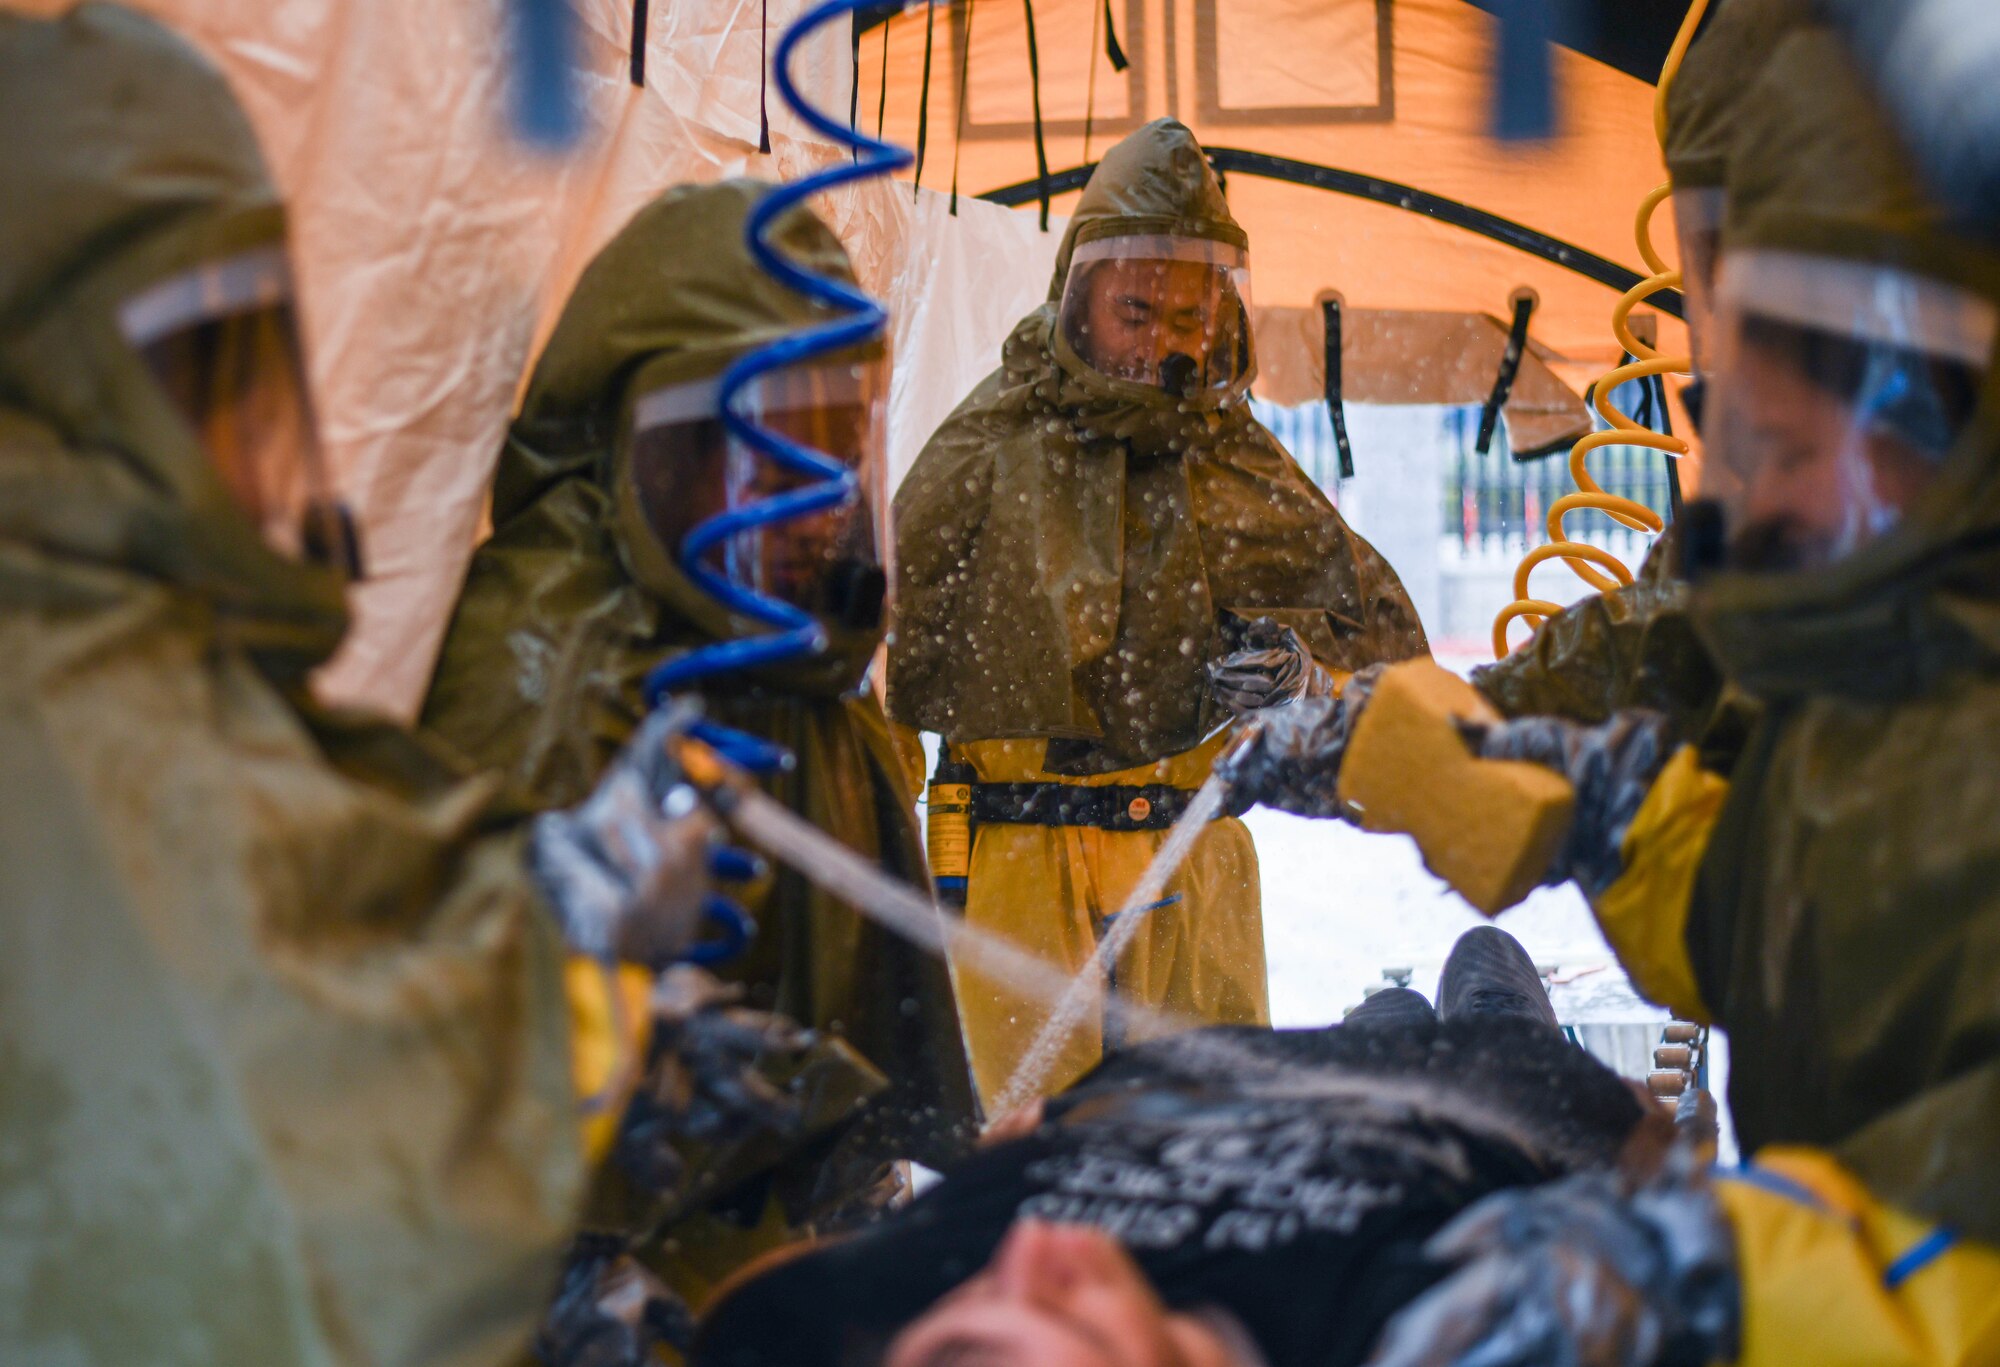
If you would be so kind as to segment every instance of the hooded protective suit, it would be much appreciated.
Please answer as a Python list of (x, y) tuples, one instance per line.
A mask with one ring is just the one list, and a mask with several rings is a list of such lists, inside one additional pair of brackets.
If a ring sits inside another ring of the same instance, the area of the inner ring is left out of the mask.
[[(1730, 675), (1768, 707), (1740, 764), (1701, 875), (1687, 937), (1703, 998), (1732, 1029), (1732, 1098), (1744, 1140), (1832, 1146), (1873, 1188), (1900, 1204), (2000, 1242), (2000, 923), (1991, 873), (2000, 857), (2000, 817), (1978, 794), (2000, 768), (2000, 633), (1993, 628), (2000, 597), (2000, 411), (1989, 383), (1982, 419), (1899, 527), (1845, 560), (1815, 573), (1718, 575), (1697, 597), (1698, 625)], [(1772, 106), (1747, 120), (1732, 184), (1728, 251), (1780, 248), (1898, 266), (2000, 302), (2000, 261), (1948, 235), (1906, 173), (1900, 147), (1854, 83), (1827, 77), (1845, 58), (1829, 33), (1792, 37), (1763, 89)]]
[[(713, 377), (751, 348), (826, 319), (827, 313), (766, 275), (741, 240), (748, 211), (767, 189), (748, 181), (672, 190), (642, 210), (587, 268), (540, 360), (496, 471), (493, 537), (475, 554), (423, 715), (426, 723), (482, 761), (506, 770), (548, 805), (566, 804), (585, 791), (646, 713), (641, 682), (662, 661), (708, 643), (766, 630), (730, 613), (685, 576), (636, 508), (630, 475), (634, 400), (661, 387)], [(887, 1090), (847, 1134), (838, 1171), (851, 1176), (891, 1156), (941, 1163), (955, 1152), (973, 1101), (946, 969), (789, 871), (733, 890), (760, 927), (745, 956), (716, 970), (748, 987), (753, 1004), (842, 1037), (887, 1079)], [(878, 706), (859, 685), (880, 627), (837, 630), (826, 654), (703, 691), (710, 718), (790, 748), (798, 766), (770, 781), (771, 791), (811, 822), (909, 882), (926, 881), (920, 833)], [(776, 245), (814, 271), (853, 278), (838, 241), (812, 215), (798, 210), (776, 225)], [(828, 1089), (845, 1107), (852, 1087)], [(839, 1117), (808, 1117), (815, 1130)]]
[(268, 550), (118, 325), (120, 303), (179, 272), (283, 241), (285, 219), (249, 128), (213, 69), (160, 26), (113, 7), (87, 4), (52, 22), (0, 17), (0, 449), (0, 1156), (0, 1357), (10, 1362), (490, 1363), (526, 1342), (583, 1187), (560, 939), (528, 878), (492, 777), (468, 779), (447, 755), (401, 730), (314, 707), (303, 674), (331, 653), (346, 626), (339, 578)]
[[(1341, 672), (1424, 652), (1422, 628), (1393, 571), (1357, 536), (1250, 413), (1241, 391), (1254, 367), (1246, 331), (1231, 340), (1243, 359), (1234, 385), (1191, 395), (1112, 376), (1079, 359), (1061, 320), (1074, 259), (1115, 252), (1121, 239), (1179, 242), (1181, 255), (1241, 253), (1245, 240), (1197, 143), (1179, 122), (1158, 120), (1107, 152), (1083, 194), (1059, 255), (1049, 304), (1023, 319), (1005, 345), (1001, 367), (979, 385), (929, 441), (896, 497), (897, 586), (889, 681), (890, 712), (899, 723), (939, 733), (976, 774), (971, 800), (977, 823), (983, 786), (1111, 787), (1118, 810), (1092, 824), (980, 824), (970, 857), (967, 919), (1037, 947), (1074, 971), (1093, 952), (1101, 917), (1117, 909), (1163, 836), (1145, 821), (1166, 790), (1196, 788), (1206, 774), (1225, 715), (1211, 700), (1206, 673), (1233, 625), (1268, 616), (1293, 629), (1322, 664)], [(1260, 1023), (1268, 1015), (1255, 858), (1246, 830), (1229, 819), (1209, 828), (1167, 891), (1182, 900), (1157, 911), (1118, 969), (1119, 987), (1217, 1022)], [(961, 977), (961, 1002), (981, 1091), (990, 1101), (1040, 1021), (1041, 1011)], [(1097, 1057), (1097, 1038), (1082, 1030), (1048, 1085), (1064, 1086)]]
[[(1684, 750), (1657, 780), (1623, 846), (1628, 871), (1597, 902), (1607, 935), (1650, 996), (1728, 1028), (1731, 1046), (1730, 1103), (1744, 1148), (1785, 1181), (1726, 1186), (1745, 1288), (1745, 1361), (1986, 1362), (2000, 1347), (2000, 883), (2000, 820), (1986, 795), (2000, 770), (2000, 632), (2000, 369), (1989, 369), (1975, 419), (1898, 522), (1845, 557), (1809, 570), (1717, 573), (1701, 582), (1692, 608), (1698, 630), (1729, 678), (1763, 704), (1726, 786)], [(1951, 287), (1990, 323), (2000, 299), (2000, 261), (1951, 235), (1906, 171), (1908, 160), (1829, 31), (1794, 32), (1745, 99), (1730, 161), (1725, 267), (1757, 253), (1892, 270)], [(1838, 278), (1830, 275), (1805, 306), (1823, 306)]]

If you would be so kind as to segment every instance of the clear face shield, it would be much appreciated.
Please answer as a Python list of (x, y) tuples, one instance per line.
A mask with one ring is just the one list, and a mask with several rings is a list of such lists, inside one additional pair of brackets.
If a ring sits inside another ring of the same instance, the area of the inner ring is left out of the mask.
[(359, 565), (351, 521), (332, 497), (319, 445), (292, 300), (292, 281), (286, 250), (274, 245), (196, 268), (155, 284), (128, 299), (118, 311), (121, 330), (202, 447), (236, 504), (258, 527), (267, 544), (289, 558), (335, 564), (358, 577)]
[(1075, 246), (1060, 308), (1060, 326), (1067, 345), (1083, 363), (1106, 378), (1158, 390), (1178, 399), (1235, 397), (1246, 386), (1249, 369), (1249, 276), (1246, 251), (1233, 245), (1205, 238), (1159, 235), (1129, 235), (1090, 240)]
[[(859, 630), (879, 625), (885, 584), (873, 510), (883, 495), (887, 366), (874, 361), (797, 367), (761, 376), (736, 401), (751, 421), (836, 461), (855, 474), (858, 490), (847, 502), (819, 512), (748, 526), (709, 552), (709, 568), (760, 594), (787, 602), (831, 624)], [(640, 395), (633, 406), (628, 472), (632, 494), (649, 530), (670, 557), (678, 558), (682, 541), (700, 524), (723, 513), (738, 513), (821, 482), (817, 477), (793, 471), (730, 437), (719, 415), (720, 383), (718, 378), (660, 388)]]
[(1697, 378), (1707, 375), (1709, 369), (1708, 342), (1712, 334), (1717, 262), (1727, 194), (1722, 188), (1696, 188), (1675, 191), (1672, 199), (1681, 266), (1685, 319)]
[(1989, 301), (1941, 282), (1897, 269), (1790, 252), (1745, 249), (1726, 256), (1718, 281), (1704, 494), (1721, 505), (1720, 552), (1724, 567), (1754, 573), (1819, 568), (1841, 561), (1892, 530), (1935, 480), (1973, 412), (1993, 349), (1997, 311)]

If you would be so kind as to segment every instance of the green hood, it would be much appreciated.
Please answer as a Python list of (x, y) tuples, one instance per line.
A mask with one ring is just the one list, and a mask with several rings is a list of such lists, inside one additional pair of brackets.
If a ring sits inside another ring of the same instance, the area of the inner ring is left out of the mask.
[(1725, 186), (1729, 155), (1745, 96), (1785, 35), (1812, 21), (1812, 0), (1723, 0), (1688, 52), (1669, 90), (1665, 158), (1675, 189), (1719, 189)]
[(583, 1193), (559, 937), (532, 887), (492, 779), (467, 779), (455, 759), (386, 724), (328, 714), (306, 701), (297, 674), (336, 644), (343, 624), (337, 583), (268, 553), (116, 328), (115, 308), (135, 287), (282, 236), (282, 219), (249, 131), (218, 74), (155, 22), (91, 4), (53, 21), (0, 19), (0, 519), (0, 1077), (0, 1360), (321, 1367), (336, 1363), (490, 1364), (526, 1346)]
[[(1221, 185), (1191, 131), (1175, 120), (1161, 118), (1132, 133), (1103, 156), (1080, 197), (1057, 256), (1048, 297), (1051, 308), (1060, 306), (1075, 249), (1083, 243), (1119, 236), (1156, 235), (1203, 238), (1247, 249), (1247, 236), (1230, 213)], [(1050, 330), (1049, 345), (1071, 395), (1091, 407), (1111, 426), (1164, 426), (1169, 413), (1191, 418), (1178, 429), (1190, 440), (1199, 440), (1206, 428), (1201, 415), (1234, 402), (1226, 396), (1168, 397), (1153, 386), (1111, 379), (1079, 360), (1058, 328)], [(1242, 381), (1246, 386), (1255, 374), (1255, 351), (1250, 349)]]
[[(1979, 417), (1925, 495), (1896, 529), (1836, 566), (1799, 574), (1717, 575), (1695, 594), (1696, 623), (1733, 680), (1766, 699), (1825, 691), (1887, 697), (1925, 688), (1948, 671), (2000, 663), (2000, 395), (1990, 383)], [(1913, 179), (1907, 154), (1870, 97), (1835, 34), (1811, 28), (1788, 37), (1744, 102), (1740, 140), (1730, 164), (1725, 248), (1773, 248), (1890, 265), (1931, 276), (2000, 302), (2000, 257), (1955, 236)]]
[[(474, 555), (423, 714), (424, 723), (481, 762), (506, 772), (543, 807), (581, 802), (646, 713), (642, 680), (660, 662), (710, 643), (766, 630), (731, 616), (675, 568), (621, 494), (628, 417), (634, 398), (657, 387), (716, 375), (753, 347), (826, 320), (828, 314), (765, 274), (742, 245), (746, 217), (770, 187), (739, 181), (670, 190), (639, 212), (586, 269), (542, 357), (498, 463), (492, 536)], [(945, 1161), (973, 1104), (950, 985), (941, 963), (882, 931), (790, 870), (734, 890), (760, 927), (748, 954), (722, 971), (748, 984), (757, 1005), (839, 1034), (892, 1082), (886, 1096), (842, 1142), (860, 1164), (886, 1153)], [(907, 881), (926, 882), (921, 836), (873, 695), (852, 693), (881, 633), (851, 633), (822, 658), (696, 686), (711, 717), (790, 749), (798, 767), (768, 781), (773, 794), (818, 827)], [(839, 241), (808, 211), (783, 217), (774, 236), (783, 251), (820, 272), (853, 279)]]
[(1344, 670), (1423, 652), (1423, 630), (1392, 569), (1346, 523), (1239, 399), (1192, 403), (1102, 376), (1063, 357), (1054, 325), (1070, 254), (1077, 241), (1123, 233), (1177, 232), (1243, 242), (1199, 146), (1183, 125), (1163, 119), (1136, 131), (1105, 156), (1086, 188), (1058, 259), (1050, 302), (1023, 320), (1004, 346), (1001, 368), (984, 380), (932, 437), (896, 496), (897, 616), (890, 657), (890, 708), (898, 720), (958, 742), (1016, 736), (1050, 740), (1048, 767), (1074, 773), (1107, 772), (1191, 748), (1223, 720), (1209, 698), (1206, 664), (1227, 650), (1223, 615), (1276, 618), (1295, 628), (1320, 660)]
[(1154, 234), (1201, 237), (1247, 248), (1247, 236), (1234, 219), (1221, 186), (1198, 142), (1186, 126), (1168, 117), (1151, 122), (1125, 138), (1103, 155), (1078, 201), (1057, 256), (1048, 302), (1059, 303), (1075, 247), (1082, 243), (1121, 235)]
[[(611, 511), (604, 523), (623, 570), (711, 640), (733, 640), (769, 629), (732, 615), (682, 572), (671, 549), (659, 546), (630, 495), (628, 429), (632, 402), (653, 389), (713, 377), (754, 348), (837, 316), (777, 281), (755, 263), (742, 238), (747, 215), (771, 187), (749, 180), (670, 190), (640, 212), (587, 267), (537, 364), (496, 475), (493, 516), (498, 534), (569, 480), (585, 479), (610, 495)], [(811, 213), (794, 209), (775, 226), (771, 240), (788, 258), (815, 273), (854, 284), (853, 269), (836, 237)], [(872, 638), (840, 642), (830, 669), (842, 686), (852, 686), (857, 656), (864, 661), (878, 642)]]
[(0, 595), (118, 592), (109, 579), (134, 579), (169, 585), (214, 611), (224, 631), (281, 673), (295, 674), (329, 656), (346, 628), (338, 578), (277, 556), (238, 510), (191, 433), (119, 330), (116, 311), (136, 291), (181, 271), (284, 240), (284, 216), (250, 129), (221, 79), (170, 32), (113, 5), (86, 4), (51, 22), (0, 15), (0, 202), (12, 207), (0, 217), (0, 423), (18, 436), (0, 469), (0, 545), (35, 554), (37, 567), (0, 578)]
[[(2000, 758), (2000, 373), (1995, 372), (1971, 430), (1904, 524), (1847, 561), (1807, 575), (1720, 576), (1696, 588), (1696, 619), (1731, 677), (1767, 704), (1731, 774), (1731, 793), (1704, 855), (1686, 935), (1701, 994), (1731, 1037), (1731, 1106), (1746, 1153), (1768, 1143), (1824, 1146), (1889, 1202), (1990, 1243), (2000, 1242), (2000, 1012), (2000, 806), (1992, 792)], [(1950, 237), (1907, 177), (1901, 151), (1830, 35), (1812, 29), (1790, 37), (1744, 105), (1743, 143), (1730, 162), (1730, 242), (1891, 262), (1981, 290), (1993, 263)]]
[[(630, 407), (645, 391), (714, 376), (754, 347), (828, 320), (831, 314), (771, 278), (750, 256), (741, 236), (748, 214), (770, 187), (747, 180), (671, 189), (640, 211), (587, 267), (540, 359), (496, 467), (492, 535), (476, 554), (445, 643), (425, 709), (425, 721), (484, 762), (509, 770), (548, 804), (580, 801), (642, 712), (641, 681), (660, 663), (702, 646), (769, 631), (729, 612), (687, 577), (645, 526), (625, 478)], [(853, 689), (881, 634), (839, 633), (826, 656), (764, 671), (756, 678), (779, 694), (835, 695)], [(812, 214), (798, 209), (781, 220), (773, 237), (783, 251), (813, 270), (851, 281), (852, 272), (840, 243)]]

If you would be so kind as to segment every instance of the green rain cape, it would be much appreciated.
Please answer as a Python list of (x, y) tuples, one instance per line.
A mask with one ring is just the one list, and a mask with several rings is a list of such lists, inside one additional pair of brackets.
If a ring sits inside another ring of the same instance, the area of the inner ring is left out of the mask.
[[(766, 630), (730, 614), (683, 575), (622, 492), (631, 402), (658, 387), (714, 376), (748, 350), (829, 316), (757, 267), (741, 240), (747, 213), (768, 187), (741, 181), (670, 191), (641, 211), (586, 269), (538, 364), (495, 474), (493, 537), (477, 551), (445, 642), (423, 721), (476, 758), (507, 771), (549, 806), (579, 801), (644, 715), (643, 677), (660, 662), (702, 645)], [(953, 995), (944, 964), (875, 926), (789, 869), (753, 888), (736, 889), (760, 927), (746, 957), (717, 971), (748, 985), (755, 1004), (840, 1035), (890, 1081), (846, 1149), (859, 1165), (895, 1155), (939, 1163), (955, 1152), (974, 1108)], [(879, 707), (857, 687), (880, 632), (837, 633), (827, 656), (702, 689), (709, 717), (790, 748), (797, 768), (767, 782), (771, 792), (807, 820), (909, 883), (928, 883), (921, 837)], [(853, 279), (841, 245), (815, 217), (797, 210), (774, 228), (776, 245), (811, 270)]]
[(493, 780), (465, 781), (450, 761), (393, 727), (324, 713), (305, 699), (303, 672), (332, 652), (346, 627), (338, 581), (268, 552), (115, 322), (117, 306), (136, 290), (196, 265), (283, 241), (283, 215), (251, 133), (220, 78), (171, 33), (113, 6), (83, 5), (54, 22), (0, 15), (0, 453), (0, 1361), (181, 1364), (490, 1363), (523, 1346), (546, 1299), (583, 1187), (558, 938), (500, 824)]
[[(1840, 564), (1806, 574), (1719, 576), (1696, 590), (1696, 621), (1732, 680), (1757, 696), (1766, 709), (1733, 773), (1731, 791), (1700, 872), (1686, 938), (1702, 996), (1731, 1038), (1730, 1102), (1746, 1153), (1771, 1142), (1827, 1147), (1887, 1201), (2000, 1244), (2000, 373), (1989, 376), (1980, 416), (1927, 492), (1898, 527)], [(1907, 266), (2000, 300), (1995, 258), (1949, 236), (1903, 169), (1909, 163), (1829, 33), (1793, 34), (1745, 105), (1745, 127), (1730, 163), (1731, 214), (1724, 247), (1785, 248)]]
[(1058, 257), (1048, 303), (1022, 320), (1004, 346), (1001, 367), (978, 386), (928, 442), (895, 499), (898, 580), (889, 677), (890, 709), (897, 720), (955, 741), (1026, 737), (1050, 740), (1047, 768), (1074, 774), (1112, 771), (1192, 748), (1222, 719), (1209, 696), (1206, 665), (1228, 650), (1224, 618), (1272, 617), (1293, 628), (1322, 663), (1348, 671), (1425, 652), (1423, 629), (1393, 570), (1340, 516), (1238, 397), (1220, 402), (1137, 396), (1058, 352), (1053, 333), (1071, 256), (1080, 236), (1162, 232), (1244, 243), (1211, 168), (1186, 127), (1160, 119), (1108, 151), (1084, 191)]

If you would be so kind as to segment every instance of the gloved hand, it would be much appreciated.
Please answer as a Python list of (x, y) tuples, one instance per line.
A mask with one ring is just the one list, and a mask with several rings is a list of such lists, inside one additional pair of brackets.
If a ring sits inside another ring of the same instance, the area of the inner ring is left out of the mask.
[(814, 1046), (816, 1036), (788, 1019), (742, 1006), (743, 987), (723, 983), (696, 966), (678, 965), (664, 973), (654, 989), (652, 1047), (647, 1074), (621, 1122), (613, 1153), (626, 1172), (645, 1189), (667, 1196), (678, 1191), (686, 1171), (676, 1143), (682, 1139), (716, 1146), (763, 1131), (788, 1136), (802, 1125), (804, 1100), (773, 1085), (759, 1069), (769, 1059), (798, 1059)]
[(1240, 633), (1240, 648), (1209, 666), (1212, 693), (1218, 702), (1236, 717), (1288, 703), (1310, 696), (1327, 697), (1335, 691), (1333, 676), (1316, 662), (1296, 632), (1266, 617), (1251, 621)]
[(693, 943), (710, 890), (709, 867), (717, 824), (701, 805), (696, 791), (684, 782), (671, 744), (693, 718), (691, 711), (666, 707), (649, 716), (625, 751), (615, 759), (594, 792), (580, 807), (538, 816), (530, 830), (528, 864), (555, 911), (570, 945), (581, 954), (653, 964), (670, 963)]
[(1389, 1324), (1369, 1361), (1371, 1367), (1694, 1367), (1735, 1359), (1742, 1315), (1732, 1229), (1708, 1182), (1706, 1169), (1687, 1148), (1676, 1148), (1658, 1176), (1634, 1189), (1616, 1173), (1591, 1172), (1539, 1187), (1509, 1189), (1488, 1197), (1455, 1219), (1426, 1245), (1427, 1257), (1457, 1265), (1457, 1270), (1400, 1312)]
[(1611, 885), (1621, 875), (1623, 841), (1645, 798), (1675, 749), (1671, 720), (1664, 713), (1631, 708), (1595, 726), (1550, 716), (1528, 716), (1491, 725), (1463, 722), (1459, 726), (1473, 752), (1483, 759), (1520, 760), (1540, 764), (1565, 776), (1575, 791), (1574, 818), (1564, 849), (1544, 881), (1555, 884), (1573, 878), (1593, 898)]
[(555, 1297), (533, 1344), (536, 1358), (546, 1367), (651, 1367), (661, 1361), (653, 1351), (656, 1345), (685, 1350), (692, 1342), (694, 1319), (684, 1302), (639, 1262), (624, 1252), (623, 1241), (614, 1236), (581, 1235), (572, 1246)]
[(1300, 815), (1315, 817), (1344, 817), (1338, 794), (1338, 779), (1348, 740), (1385, 666), (1373, 665), (1352, 676), (1338, 697), (1311, 696), (1257, 713), (1213, 766), (1229, 785), (1231, 811), (1239, 812), (1259, 803)]

